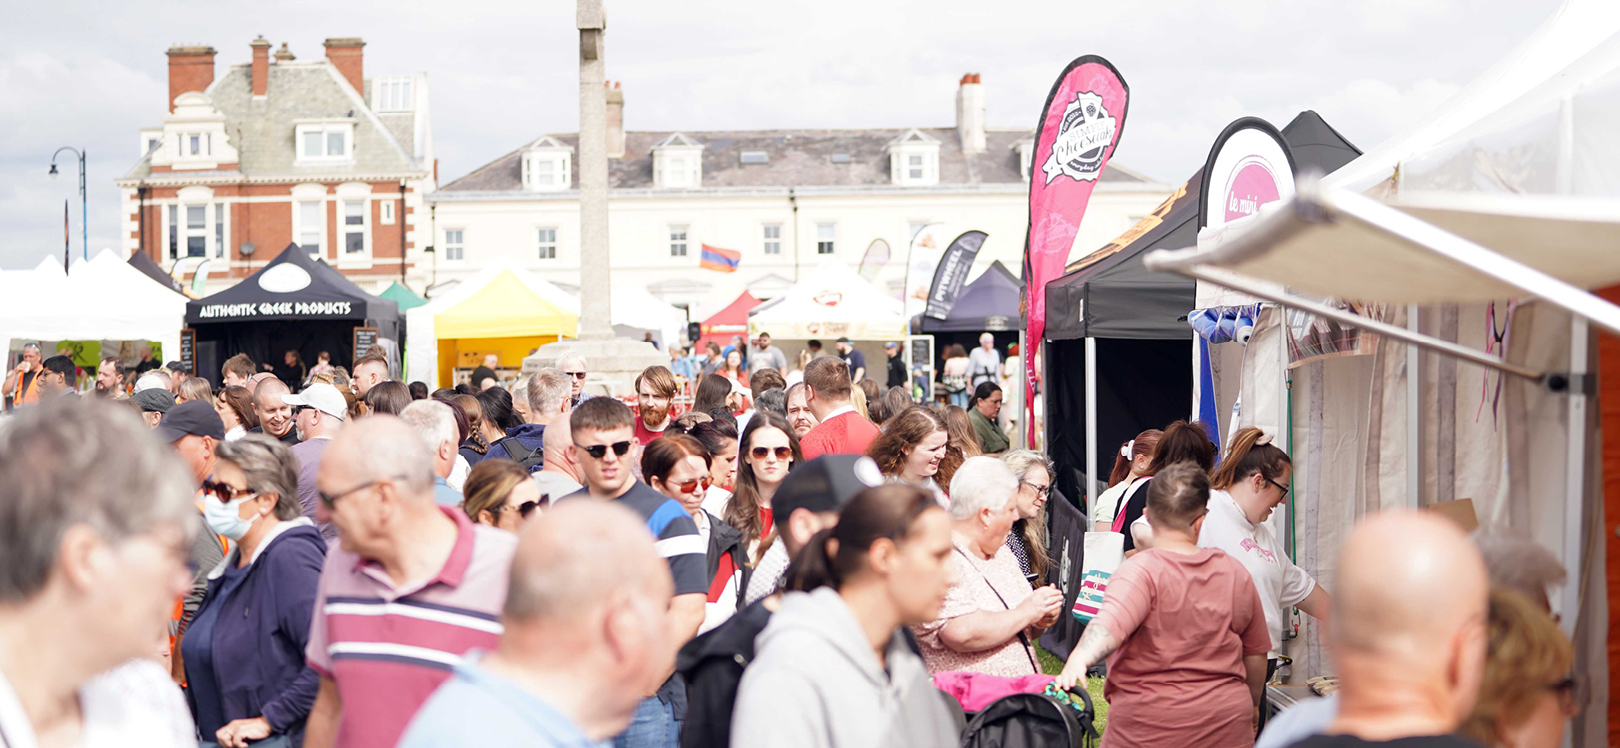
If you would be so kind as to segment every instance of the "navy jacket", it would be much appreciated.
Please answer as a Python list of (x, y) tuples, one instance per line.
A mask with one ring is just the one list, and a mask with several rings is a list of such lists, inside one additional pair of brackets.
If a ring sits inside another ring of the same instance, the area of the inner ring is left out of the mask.
[[(213, 638), (214, 671), (226, 720), (264, 716), (276, 734), (288, 734), (295, 745), (301, 745), (305, 721), (319, 688), (319, 675), (306, 664), (305, 653), (319, 581), (328, 546), (317, 528), (304, 517), (271, 539), (252, 563), (247, 576), (230, 595), (219, 597), (217, 574), (212, 574), (201, 607), (220, 606)], [(223, 563), (235, 563), (238, 551), (233, 550)]]
[[(543, 446), (543, 433), (545, 428), (543, 424), (525, 423), (507, 431), (508, 437), (514, 438), (524, 447), (531, 450), (540, 450)], [(490, 446), (484, 459), (513, 459), (506, 451), (503, 444), (499, 440)], [(533, 469), (537, 471), (541, 468), (537, 464)]]

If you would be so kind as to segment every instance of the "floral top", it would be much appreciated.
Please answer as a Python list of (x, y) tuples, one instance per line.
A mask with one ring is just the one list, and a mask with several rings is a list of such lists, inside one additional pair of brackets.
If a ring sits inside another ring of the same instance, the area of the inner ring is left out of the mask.
[(1026, 631), (1002, 644), (979, 652), (963, 653), (950, 649), (941, 639), (941, 631), (953, 618), (981, 611), (1001, 611), (1016, 607), (1033, 592), (1011, 550), (1004, 544), (999, 546), (995, 556), (988, 560), (979, 558), (962, 535), (953, 533), (954, 550), (951, 559), (959, 581), (949, 591), (936, 621), (913, 628), (925, 663), (931, 673), (945, 671), (969, 671), (1007, 677), (1027, 676), (1039, 673), (1035, 654), (1030, 644), (1034, 632)]

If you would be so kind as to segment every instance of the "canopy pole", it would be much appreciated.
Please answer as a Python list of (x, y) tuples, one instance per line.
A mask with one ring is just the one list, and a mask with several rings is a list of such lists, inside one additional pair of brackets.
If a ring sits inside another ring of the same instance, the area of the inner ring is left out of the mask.
[[(1586, 483), (1586, 464), (1588, 413), (1588, 398), (1582, 388), (1571, 388), (1567, 404), (1567, 434), (1564, 519), (1563, 528), (1563, 564), (1569, 576), (1561, 592), (1561, 624), (1567, 635), (1574, 636), (1574, 627), (1580, 616), (1581, 589), (1585, 576), (1582, 565), (1583, 535), (1583, 512)], [(1588, 370), (1588, 351), (1590, 336), (1588, 319), (1573, 314), (1571, 321), (1570, 370), (1572, 376), (1585, 374)]]
[(1096, 337), (1086, 337), (1084, 347), (1086, 359), (1085, 366), (1086, 451), (1086, 477), (1085, 492), (1088, 520), (1095, 518), (1096, 486), (1096, 475), (1098, 460), (1097, 437)]
[[(1407, 506), (1415, 510), (1422, 506), (1421, 493), (1424, 481), (1424, 417), (1423, 388), (1424, 378), (1422, 352), (1418, 344), (1409, 342), (1406, 347), (1406, 472)], [(1407, 328), (1415, 335), (1421, 335), (1420, 314), (1418, 305), (1410, 303), (1407, 307)]]
[(1494, 370), (1540, 383), (1546, 381), (1547, 373), (1497, 359), (1480, 351), (1459, 344), (1430, 337), (1411, 330), (1276, 290), (1268, 285), (1237, 273), (1202, 264), (1174, 268), (1175, 272), (1185, 274), (1291, 308), (1312, 313), (1344, 324), (1357, 327), (1429, 350), (1444, 354)]

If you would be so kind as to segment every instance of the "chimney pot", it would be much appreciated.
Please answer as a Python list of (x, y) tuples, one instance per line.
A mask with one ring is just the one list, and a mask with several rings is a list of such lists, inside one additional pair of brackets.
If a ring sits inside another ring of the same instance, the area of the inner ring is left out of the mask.
[(250, 43), (252, 51), (251, 74), (251, 83), (252, 95), (256, 97), (262, 97), (267, 95), (269, 56), (270, 43), (261, 35)]
[(622, 158), (626, 151), (626, 139), (623, 121), (624, 95), (619, 82), (613, 82), (606, 93), (606, 149), (608, 158)]
[(960, 82), (956, 102), (956, 117), (957, 129), (962, 149), (965, 154), (981, 153), (987, 151), (986, 138), (986, 119), (984, 95), (979, 73), (964, 74)]
[(356, 91), (364, 95), (363, 57), (362, 49), (365, 43), (360, 37), (348, 37), (344, 38), (328, 38), (324, 42), (327, 58), (337, 70), (351, 85)]
[(290, 51), (288, 43), (283, 42), (281, 46), (276, 52), (274, 56), (276, 61), (281, 62), (293, 61), (296, 57)]
[(170, 112), (174, 112), (174, 100), (181, 94), (193, 91), (204, 92), (214, 81), (214, 58), (217, 50), (208, 45), (182, 45), (176, 44), (165, 52), (169, 59), (168, 68), (169, 89), (167, 106)]

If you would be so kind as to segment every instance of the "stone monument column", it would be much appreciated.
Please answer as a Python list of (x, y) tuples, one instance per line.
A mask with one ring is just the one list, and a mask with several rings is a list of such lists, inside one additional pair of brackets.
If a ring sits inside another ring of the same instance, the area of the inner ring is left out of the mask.
[(647, 342), (616, 339), (611, 325), (611, 266), (608, 242), (608, 159), (606, 149), (605, 11), (601, 0), (577, 0), (576, 22), (580, 41), (580, 100), (578, 152), (581, 255), (580, 276), (581, 311), (577, 340), (565, 340), (543, 346), (534, 354), (524, 359), (522, 370), (527, 376), (544, 367), (552, 367), (564, 353), (576, 353), (585, 356), (589, 373), (584, 390), (593, 395), (634, 397), (633, 380), (646, 366), (668, 363), (668, 358)]

